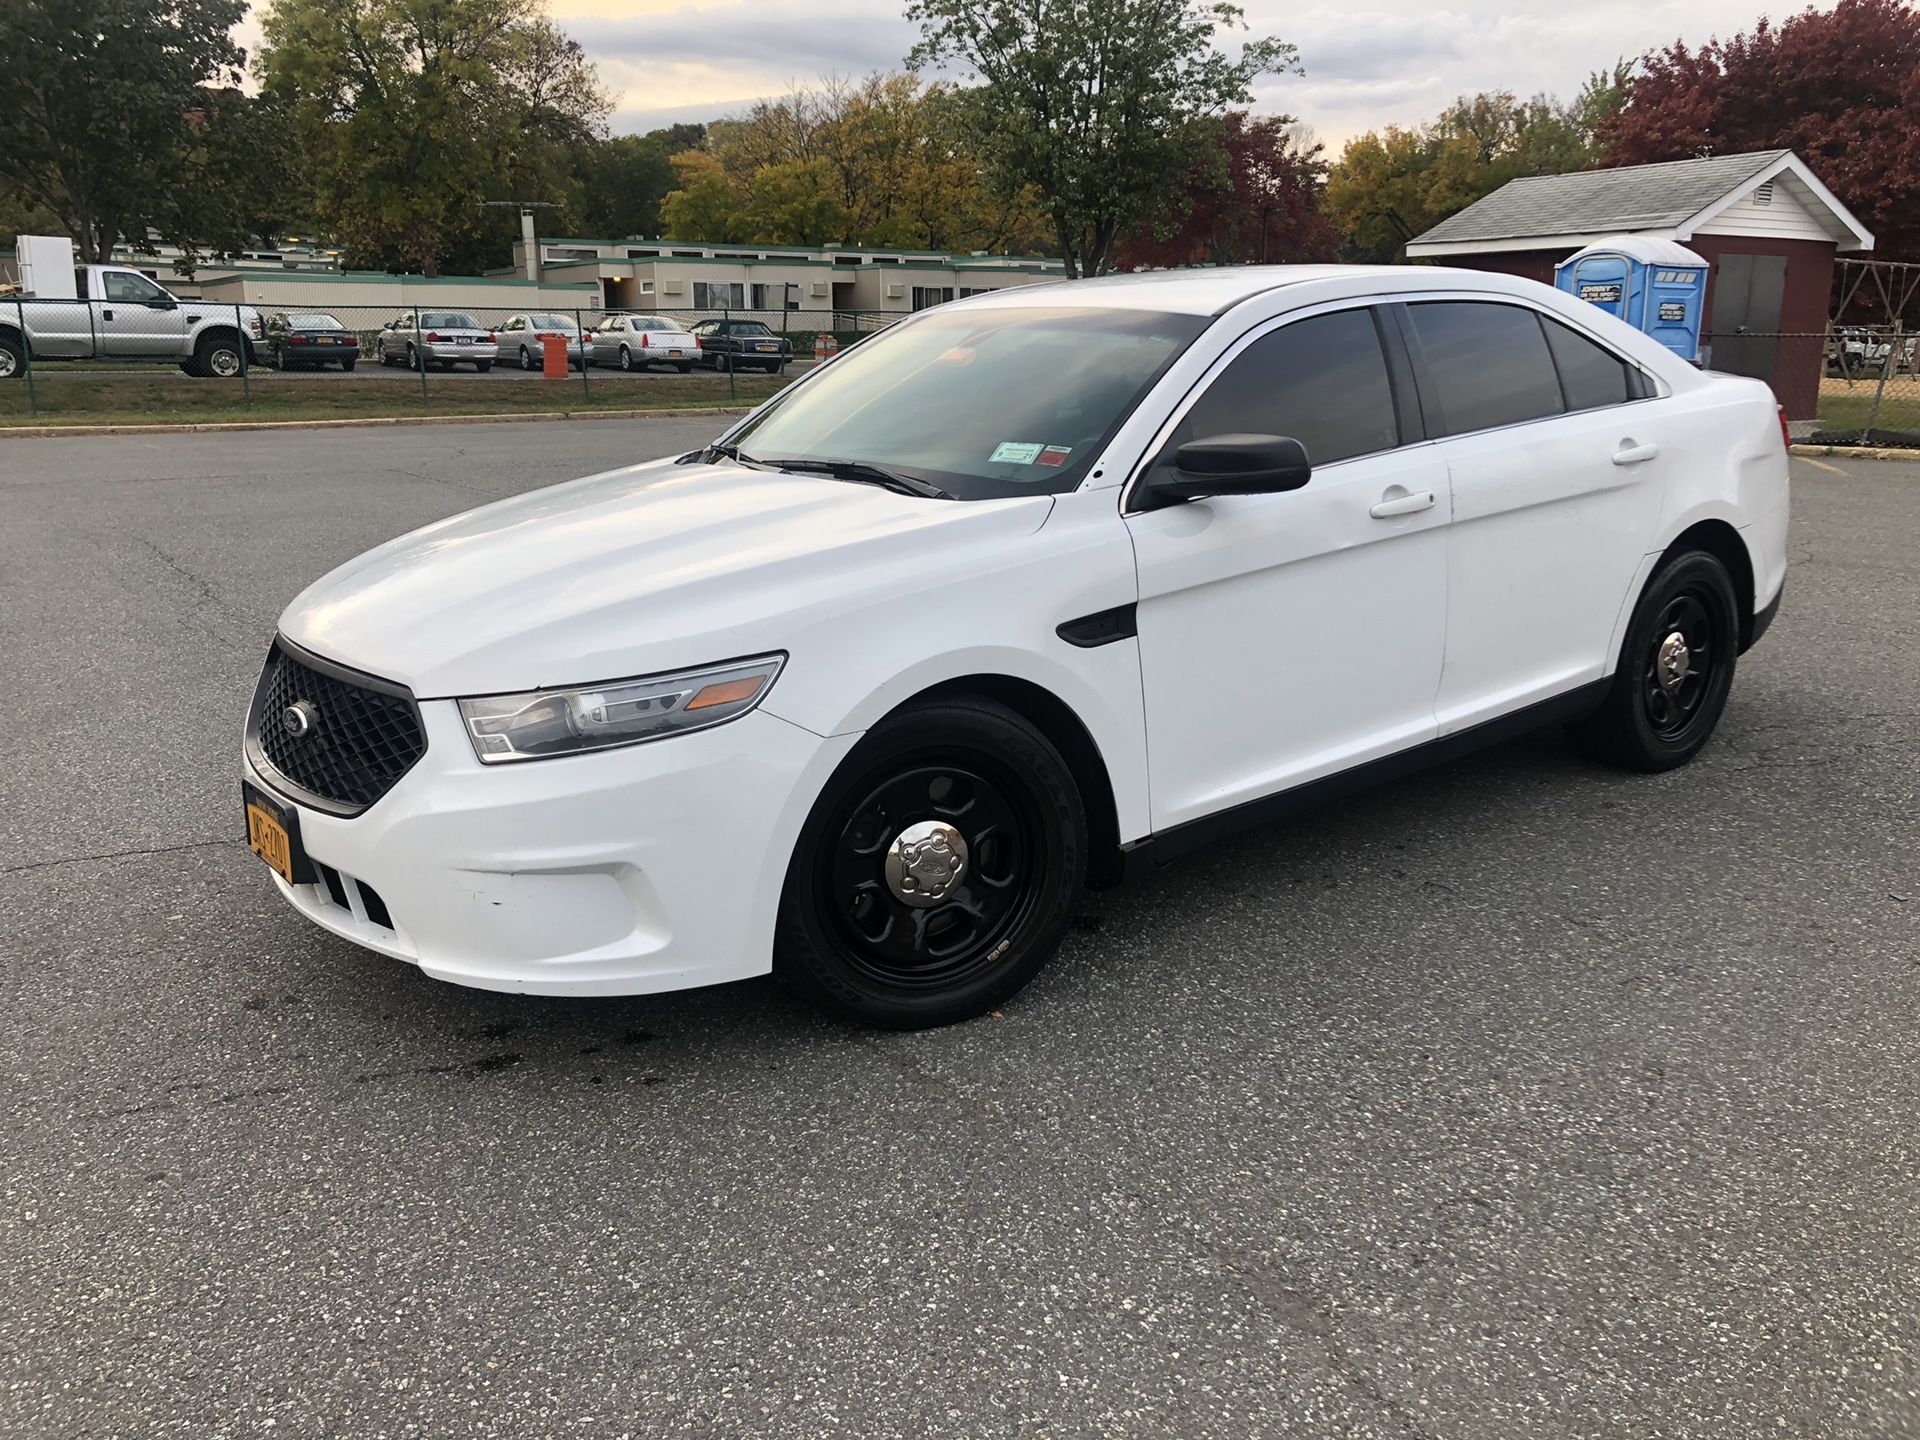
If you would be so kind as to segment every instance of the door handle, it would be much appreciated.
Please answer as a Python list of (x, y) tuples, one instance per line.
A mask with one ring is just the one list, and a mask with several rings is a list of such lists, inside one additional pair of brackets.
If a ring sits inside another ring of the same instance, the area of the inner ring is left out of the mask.
[(1625, 467), (1643, 463), (1656, 457), (1659, 453), (1659, 446), (1651, 443), (1635, 445), (1628, 443), (1615, 452), (1612, 458), (1613, 465)]
[(114, 312), (110, 309), (106, 309), (102, 311), (102, 317), (104, 321), (111, 321), (114, 317)]
[(1413, 514), (1429, 509), (1435, 504), (1433, 491), (1402, 494), (1396, 497), (1382, 499), (1371, 507), (1369, 513), (1374, 518), (1387, 519)]

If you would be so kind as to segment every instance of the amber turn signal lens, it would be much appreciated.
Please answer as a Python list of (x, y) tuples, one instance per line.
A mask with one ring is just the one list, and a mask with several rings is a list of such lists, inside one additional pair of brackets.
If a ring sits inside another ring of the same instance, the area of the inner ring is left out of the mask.
[(705, 686), (682, 708), (686, 711), (693, 711), (714, 706), (744, 701), (754, 696), (764, 684), (764, 677), (752, 676)]

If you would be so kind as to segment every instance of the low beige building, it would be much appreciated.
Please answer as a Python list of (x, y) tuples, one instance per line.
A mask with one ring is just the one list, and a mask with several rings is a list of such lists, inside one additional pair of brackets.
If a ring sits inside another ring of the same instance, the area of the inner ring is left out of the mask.
[(1036, 257), (961, 255), (880, 247), (745, 245), (636, 239), (605, 240), (560, 238), (537, 241), (538, 257), (530, 257), (525, 242), (514, 243), (514, 267), (497, 275), (520, 280), (584, 282), (597, 288), (605, 309), (719, 312), (732, 310), (904, 313), (978, 293), (1064, 279), (1062, 262)]
[[(530, 265), (526, 242), (514, 242), (514, 265), (479, 276), (432, 277), (341, 270), (337, 253), (301, 246), (190, 265), (171, 245), (116, 253), (115, 262), (139, 269), (179, 297), (251, 305), (270, 311), (349, 311), (357, 324), (377, 312), (432, 308), (471, 311), (480, 317), (523, 311), (577, 312), (590, 324), (612, 309), (701, 314), (747, 311), (790, 313), (801, 328), (854, 328), (854, 317), (903, 314), (979, 293), (1064, 279), (1062, 262), (1038, 257), (960, 255), (879, 247), (752, 246), (645, 240), (540, 239), (537, 264)], [(12, 280), (12, 251), (0, 249), (0, 281)]]

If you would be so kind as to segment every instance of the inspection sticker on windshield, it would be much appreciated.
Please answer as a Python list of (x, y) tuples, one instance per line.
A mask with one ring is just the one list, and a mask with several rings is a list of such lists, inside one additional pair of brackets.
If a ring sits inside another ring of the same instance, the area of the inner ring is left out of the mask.
[(1071, 447), (1048, 445), (1042, 449), (1035, 462), (1044, 467), (1058, 467), (1063, 466), (1071, 453)]
[(995, 448), (989, 458), (989, 463), (1033, 464), (1038, 460), (1044, 448), (1040, 443), (1003, 442)]

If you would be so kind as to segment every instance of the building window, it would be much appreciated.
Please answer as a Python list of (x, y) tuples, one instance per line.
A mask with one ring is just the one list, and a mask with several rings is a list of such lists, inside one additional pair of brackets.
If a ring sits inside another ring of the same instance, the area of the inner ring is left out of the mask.
[(752, 306), (756, 310), (800, 309), (799, 285), (790, 283), (784, 285), (755, 283), (752, 287)]
[(912, 291), (912, 309), (917, 311), (952, 301), (954, 297), (953, 287), (933, 287), (913, 286)]
[(963, 299), (979, 295), (993, 293), (994, 287), (961, 287), (958, 292), (959, 298)]
[(744, 286), (738, 282), (722, 283), (694, 281), (694, 309), (744, 309)]

